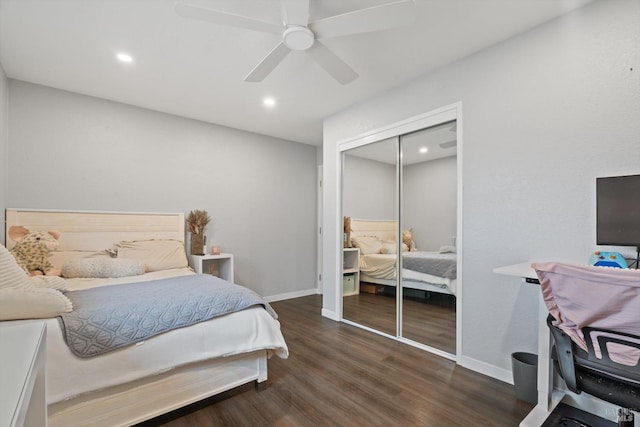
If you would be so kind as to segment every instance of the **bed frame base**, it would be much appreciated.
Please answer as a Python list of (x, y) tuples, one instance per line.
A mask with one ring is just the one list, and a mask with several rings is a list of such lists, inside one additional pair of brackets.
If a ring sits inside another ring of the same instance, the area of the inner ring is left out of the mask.
[[(425, 282), (411, 280), (404, 278), (403, 281), (403, 288), (408, 288), (421, 290), (431, 292), (453, 295), (453, 293), (447, 288), (443, 288), (437, 285), (432, 284)], [(360, 281), (370, 283), (387, 286), (396, 287), (396, 279), (381, 279), (369, 276), (361, 272)]]
[(267, 351), (262, 351), (201, 362), (178, 368), (156, 376), (94, 392), (65, 401), (48, 405), (48, 426), (53, 427), (84, 426), (98, 427), (127, 426), (139, 423), (256, 380), (256, 390), (266, 390), (267, 370)]

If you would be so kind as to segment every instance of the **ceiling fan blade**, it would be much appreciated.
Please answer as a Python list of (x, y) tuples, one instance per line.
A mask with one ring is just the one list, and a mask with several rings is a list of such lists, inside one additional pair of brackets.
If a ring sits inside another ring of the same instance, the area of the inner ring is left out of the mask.
[(227, 26), (237, 27), (256, 31), (281, 35), (283, 31), (283, 26), (278, 25), (235, 14), (182, 3), (176, 3), (175, 10), (177, 14), (183, 17), (214, 23)]
[(316, 40), (313, 46), (307, 50), (310, 56), (327, 72), (340, 83), (344, 85), (356, 79), (358, 75), (352, 68), (330, 50), (323, 44)]
[(259, 82), (263, 80), (290, 52), (289, 48), (285, 46), (283, 42), (281, 42), (270, 52), (262, 60), (244, 79), (245, 81), (252, 82)]
[(309, 0), (283, 0), (283, 9), (284, 23), (287, 25), (292, 25), (307, 26), (309, 19)]
[(318, 39), (335, 37), (389, 29), (409, 25), (415, 19), (416, 9), (414, 0), (401, 0), (395, 2), (354, 11), (318, 20), (309, 24), (309, 29), (311, 29)]

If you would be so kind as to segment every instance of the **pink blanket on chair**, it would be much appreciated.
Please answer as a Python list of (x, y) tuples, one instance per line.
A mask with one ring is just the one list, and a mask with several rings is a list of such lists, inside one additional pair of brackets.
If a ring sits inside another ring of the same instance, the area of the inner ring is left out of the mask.
[[(582, 266), (550, 262), (532, 264), (539, 278), (543, 297), (550, 314), (557, 320), (553, 323), (570, 336), (573, 341), (586, 351), (587, 347), (581, 329), (587, 326), (640, 335), (640, 270), (633, 270), (602, 267)], [(636, 348), (610, 343), (607, 349), (612, 360), (627, 365), (636, 365), (640, 357), (640, 351)], [(597, 357), (600, 357), (598, 344), (594, 342)]]

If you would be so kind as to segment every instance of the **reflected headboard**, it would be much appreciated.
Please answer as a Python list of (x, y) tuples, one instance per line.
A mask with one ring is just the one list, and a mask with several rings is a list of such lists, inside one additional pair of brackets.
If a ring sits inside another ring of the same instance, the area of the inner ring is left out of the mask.
[(372, 236), (377, 237), (382, 241), (396, 241), (397, 231), (397, 222), (394, 220), (373, 220), (351, 219), (351, 238), (355, 237)]
[(185, 237), (185, 221), (183, 213), (145, 213), (49, 210), (19, 209), (7, 209), (5, 229), (6, 247), (11, 250), (15, 243), (10, 238), (8, 234), (9, 227), (13, 225), (21, 225), (32, 231), (44, 231), (55, 230), (61, 233), (58, 250), (63, 251), (71, 250), (78, 251), (100, 251), (112, 247), (114, 243), (124, 241), (158, 239), (169, 239), (178, 240), (184, 243)]

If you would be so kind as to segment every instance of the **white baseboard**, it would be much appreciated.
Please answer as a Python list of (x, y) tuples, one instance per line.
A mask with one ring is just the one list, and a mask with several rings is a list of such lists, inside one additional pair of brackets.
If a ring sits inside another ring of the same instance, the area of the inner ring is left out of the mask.
[(460, 365), (464, 367), (499, 380), (509, 384), (513, 384), (513, 380), (512, 371), (504, 369), (464, 356), (460, 358)]
[(328, 310), (323, 308), (321, 312), (321, 314), (322, 316), (338, 322), (341, 321), (340, 316), (334, 311)]
[(307, 296), (317, 294), (318, 292), (317, 288), (310, 289), (299, 291), (265, 297), (264, 298), (268, 303), (279, 301)]

